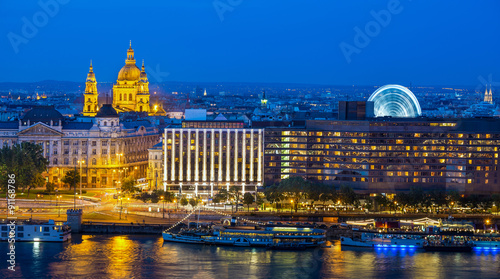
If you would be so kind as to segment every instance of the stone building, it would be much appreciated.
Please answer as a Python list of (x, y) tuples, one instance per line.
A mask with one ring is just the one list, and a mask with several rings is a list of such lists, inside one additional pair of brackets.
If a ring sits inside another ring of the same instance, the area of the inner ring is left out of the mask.
[(44, 155), (49, 161), (49, 168), (43, 174), (48, 182), (53, 182), (62, 187), (61, 179), (68, 170), (75, 169), (81, 169), (82, 177), (82, 188), (104, 188), (119, 187), (120, 180), (127, 176), (132, 176), (137, 179), (146, 177), (148, 158), (148, 149), (160, 141), (159, 130), (147, 121), (121, 122), (116, 111), (109, 103), (101, 107), (91, 122), (84, 122), (68, 121), (56, 110), (52, 107), (36, 107), (28, 112), (17, 122), (0, 122), (0, 148), (22, 142), (32, 142), (42, 145)]

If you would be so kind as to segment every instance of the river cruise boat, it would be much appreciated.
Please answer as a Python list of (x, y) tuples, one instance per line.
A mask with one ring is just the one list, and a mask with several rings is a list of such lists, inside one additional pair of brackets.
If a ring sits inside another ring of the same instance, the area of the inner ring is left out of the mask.
[(204, 237), (205, 243), (209, 244), (220, 245), (240, 246), (247, 247), (274, 247), (278, 248), (283, 247), (310, 248), (324, 245), (326, 241), (326, 230), (308, 227), (269, 225), (263, 228), (257, 227), (215, 227), (213, 235)]
[(473, 248), (473, 244), (471, 240), (471, 236), (464, 234), (454, 234), (456, 235), (444, 234), (446, 235), (440, 234), (442, 235), (432, 235), (428, 236), (425, 242), (423, 247), (426, 251), (449, 252), (471, 252)]
[(71, 228), (64, 223), (60, 222), (54, 222), (54, 220), (50, 220), (46, 223), (42, 223), (38, 224), (25, 222), (26, 223), (17, 222), (13, 231), (13, 226), (9, 225), (9, 223), (4, 223), (0, 224), (0, 241), (8, 241), (10, 234), (15, 234), (14, 238), (16, 242), (32, 242), (30, 241), (39, 242), (64, 242), (71, 239)]
[(357, 232), (353, 234), (353, 237), (341, 237), (341, 246), (363, 247), (376, 248), (381, 247), (422, 248), (425, 240), (425, 234), (417, 232), (394, 232), (390, 233), (370, 232)]

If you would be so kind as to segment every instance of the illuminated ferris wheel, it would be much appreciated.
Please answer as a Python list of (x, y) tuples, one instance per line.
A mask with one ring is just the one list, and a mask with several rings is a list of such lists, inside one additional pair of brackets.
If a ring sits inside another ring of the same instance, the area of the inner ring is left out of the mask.
[(400, 85), (386, 85), (379, 88), (372, 94), (368, 100), (374, 102), (374, 113), (376, 117), (382, 117), (386, 116), (397, 117), (417, 117), (421, 115), (421, 109), (418, 101), (414, 94), (407, 88)]

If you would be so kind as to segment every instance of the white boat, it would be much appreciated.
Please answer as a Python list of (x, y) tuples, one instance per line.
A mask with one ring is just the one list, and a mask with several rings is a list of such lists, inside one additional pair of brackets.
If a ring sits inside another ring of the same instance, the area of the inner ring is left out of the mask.
[(364, 247), (371, 247), (375, 248), (382, 247), (422, 248), (424, 243), (425, 237), (424, 235), (404, 234), (384, 234), (367, 232), (363, 232), (361, 235), (354, 238), (346, 237), (341, 237), (341, 246)]
[(169, 242), (185, 243), (198, 244), (202, 244), (205, 242), (204, 241), (200, 235), (192, 233), (185, 232), (176, 234), (175, 233), (167, 232), (163, 232), (162, 234), (164, 241)]
[(298, 246), (307, 248), (310, 247), (317, 247), (323, 245), (326, 240), (325, 230), (306, 227), (276, 226), (268, 226), (262, 229), (253, 227), (215, 227), (213, 235), (203, 237), (206, 244), (252, 247), (270, 247), (280, 245), (286, 243), (292, 243)]
[(71, 239), (71, 228), (64, 223), (60, 222), (56, 223), (54, 220), (50, 220), (46, 223), (41, 224), (27, 223), (19, 223), (15, 225), (15, 229), (13, 231), (14, 226), (8, 224), (0, 224), (0, 241), (8, 241), (10, 237), (13, 233), (15, 242), (25, 241), (46, 242), (64, 242)]

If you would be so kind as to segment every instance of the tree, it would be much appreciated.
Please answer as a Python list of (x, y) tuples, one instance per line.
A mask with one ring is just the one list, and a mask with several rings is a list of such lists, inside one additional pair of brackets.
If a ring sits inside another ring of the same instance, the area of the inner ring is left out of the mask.
[(196, 207), (199, 202), (200, 201), (196, 198), (191, 198), (190, 200), (189, 198), (189, 203), (193, 208)]
[(22, 191), (28, 190), (28, 198), (30, 189), (43, 186), (44, 180), (42, 173), (47, 170), (48, 160), (43, 155), (43, 148), (41, 145), (28, 142), (22, 142), (22, 143), (14, 145), (10, 147), (6, 146), (0, 149), (0, 177), (1, 187), (3, 191), (6, 191), (7, 183), (9, 174), (15, 174), (16, 178), (16, 188), (21, 187)]
[(188, 199), (184, 197), (182, 197), (180, 201), (180, 204), (183, 206), (187, 206), (189, 203)]
[(310, 189), (310, 182), (306, 181), (301, 177), (291, 177), (286, 179), (285, 179), (280, 182), (278, 187), (278, 191), (284, 194), (287, 198), (291, 199), (296, 213), (297, 213), (299, 201), (306, 198)]
[[(258, 191), (257, 196), (256, 202), (259, 207), (266, 204), (265, 203), (265, 197), (263, 193), (259, 192)], [(265, 206), (264, 205), (264, 209), (265, 209)]]
[(377, 205), (384, 208), (388, 206), (390, 202), (386, 196), (384, 195), (378, 195), (376, 196), (375, 196), (374, 200)]
[(284, 198), (282, 193), (280, 192), (278, 188), (279, 186), (275, 184), (274, 185), (266, 187), (264, 191), (264, 194), (266, 198), (271, 204), (274, 203), (275, 203), (275, 207), (278, 208), (278, 202), (279, 202)]
[(241, 193), (239, 187), (235, 186), (231, 186), (228, 194), (235, 199), (236, 209), (236, 213), (238, 210), (238, 205), (240, 198)]
[(76, 170), (69, 170), (61, 180), (64, 183), (69, 185), (71, 190), (71, 188), (74, 188), (75, 194), (76, 192), (76, 186), (79, 182), (80, 180), (80, 176), (78, 171)]
[(139, 192), (140, 190), (139, 188), (135, 187), (136, 182), (134, 178), (130, 176), (122, 179), (121, 188), (121, 190), (125, 193), (130, 193)]
[(46, 190), (46, 192), (50, 194), (50, 193), (54, 192), (56, 184), (55, 186), (55, 184), (51, 182), (47, 182), (45, 186)]
[(254, 201), (254, 196), (250, 193), (248, 192), (244, 194), (243, 199), (244, 204), (248, 205), (247, 206), (248, 211), (249, 213), (249, 205), (253, 203)]
[[(228, 199), (229, 195), (228, 191), (225, 189), (220, 189), (216, 195), (215, 195), (214, 199), (214, 203), (218, 203), (222, 201), (226, 201)], [(216, 199), (217, 201), (217, 202), (215, 201)]]
[(341, 184), (340, 191), (340, 198), (343, 203), (349, 205), (356, 205), (359, 203), (359, 199), (357, 195), (354, 191), (350, 186), (342, 185)]

